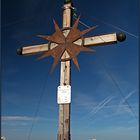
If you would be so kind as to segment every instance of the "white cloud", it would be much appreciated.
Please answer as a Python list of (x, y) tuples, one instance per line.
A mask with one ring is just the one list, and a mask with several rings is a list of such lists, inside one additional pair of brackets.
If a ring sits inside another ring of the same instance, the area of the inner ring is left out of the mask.
[(2, 116), (1, 119), (2, 127), (4, 128), (6, 126), (10, 127), (14, 127), (21, 126), (21, 127), (28, 126), (34, 123), (43, 121), (52, 122), (56, 122), (56, 119), (52, 118), (49, 118), (45, 117), (47, 118), (43, 117), (36, 117), (22, 116)]
[(2, 121), (31, 121), (35, 119), (33, 117), (23, 116), (2, 116)]
[(31, 121), (54, 121), (57, 119), (49, 118), (45, 117), (47, 118), (43, 117), (36, 117), (22, 116), (2, 116), (1, 119), (3, 122), (6, 121), (12, 121), (10, 122), (15, 121), (26, 121), (24, 122)]

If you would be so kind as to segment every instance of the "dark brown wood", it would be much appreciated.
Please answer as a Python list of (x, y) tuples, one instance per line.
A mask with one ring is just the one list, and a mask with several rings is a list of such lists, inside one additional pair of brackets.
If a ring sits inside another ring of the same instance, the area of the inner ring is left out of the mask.
[[(74, 41), (76, 41), (81, 38), (83, 38), (83, 35), (95, 28), (97, 27), (95, 26), (94, 26), (88, 29), (81, 31), (78, 28), (77, 29), (80, 17), (79, 15), (79, 17), (75, 22), (72, 28), (65, 31), (69, 33), (65, 37), (63, 33), (65, 30), (61, 31), (61, 30), (55, 21), (54, 20), (54, 24), (55, 30), (56, 30), (54, 34), (50, 36), (44, 35), (39, 35), (39, 37), (41, 37), (50, 41), (51, 42), (49, 43), (54, 42), (58, 45), (54, 48), (49, 50), (37, 59), (39, 60), (42, 59), (51, 55), (54, 59), (53, 66), (52, 64), (51, 72), (53, 71), (55, 67), (61, 59), (62, 56), (66, 50), (69, 56), (69, 59), (73, 59), (72, 60), (76, 66), (78, 70), (80, 70), (77, 58), (77, 55), (82, 51), (90, 52), (94, 52), (96, 51), (89, 48), (84, 47), (83, 44), (75, 44)], [(65, 28), (67, 27), (63, 27), (63, 29)]]

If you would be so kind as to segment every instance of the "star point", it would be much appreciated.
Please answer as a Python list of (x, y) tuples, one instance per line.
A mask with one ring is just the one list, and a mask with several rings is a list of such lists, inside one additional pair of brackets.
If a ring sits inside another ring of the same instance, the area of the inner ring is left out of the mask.
[(62, 31), (59, 27), (54, 19), (53, 20), (55, 31), (51, 36), (45, 35), (37, 35), (40, 37), (44, 39), (48, 40), (57, 44), (58, 45), (54, 48), (49, 50), (39, 57), (38, 60), (42, 59), (46, 57), (51, 56), (54, 58), (54, 61), (51, 68), (51, 73), (52, 73), (58, 63), (62, 58), (61, 58), (65, 51), (67, 51), (70, 57), (77, 68), (80, 72), (80, 68), (78, 63), (77, 56), (80, 52), (95, 52), (95, 50), (82, 46), (84, 45), (79, 45), (72, 43), (83, 37), (83, 35), (92, 30), (96, 28), (98, 26), (94, 26), (82, 31), (81, 32), (78, 28), (77, 29), (80, 18), (80, 16), (79, 16), (70, 30), (70, 31), (66, 37), (64, 35)]

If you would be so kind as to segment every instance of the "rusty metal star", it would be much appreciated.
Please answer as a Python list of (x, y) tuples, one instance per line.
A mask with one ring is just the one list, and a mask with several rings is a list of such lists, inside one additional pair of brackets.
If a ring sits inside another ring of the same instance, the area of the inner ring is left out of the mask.
[[(80, 31), (77, 27), (79, 22), (80, 16), (79, 16), (70, 30), (67, 36), (65, 37), (62, 30), (59, 27), (55, 21), (54, 19), (53, 21), (55, 29), (55, 31), (51, 36), (45, 35), (38, 35), (38, 36), (47, 40), (49, 40), (50, 43), (48, 44), (52, 43), (52, 42), (57, 44), (57, 46), (56, 47), (52, 49), (48, 49), (48, 51), (46, 52), (41, 56), (37, 59), (39, 60), (49, 56), (52, 56), (54, 59), (54, 61), (51, 68), (51, 74), (59, 61), (62, 61), (62, 56), (66, 50), (69, 55), (70, 59), (72, 59), (72, 60), (76, 66), (79, 71), (80, 69), (77, 59), (77, 56), (81, 51), (86, 52), (95, 52), (95, 50), (85, 47), (82, 45), (78, 45), (74, 43), (74, 42), (83, 37), (83, 35), (92, 30), (96, 28), (98, 26), (94, 26), (82, 31)], [(65, 61), (64, 59), (63, 61)]]

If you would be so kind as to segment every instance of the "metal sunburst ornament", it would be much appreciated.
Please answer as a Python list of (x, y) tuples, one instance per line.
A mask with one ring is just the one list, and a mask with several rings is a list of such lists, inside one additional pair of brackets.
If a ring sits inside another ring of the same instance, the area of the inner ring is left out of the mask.
[[(54, 32), (51, 36), (45, 35), (37, 35), (40, 37), (50, 41), (50, 43), (48, 44), (51, 44), (52, 42), (57, 44), (56, 48), (50, 49), (46, 52), (41, 56), (37, 59), (39, 60), (49, 56), (52, 56), (54, 59), (54, 61), (51, 68), (51, 72), (53, 72), (54, 69), (58, 63), (58, 62), (63, 60), (64, 61), (62, 58), (62, 56), (66, 50), (70, 58), (68, 59), (72, 59), (72, 60), (78, 69), (79, 70), (80, 70), (79, 65), (77, 60), (77, 56), (81, 51), (86, 52), (95, 52), (95, 50), (85, 47), (82, 45), (78, 45), (74, 43), (74, 42), (83, 37), (83, 35), (92, 30), (93, 29), (94, 29), (98, 26), (94, 26), (85, 30), (81, 31), (78, 28), (77, 29), (80, 17), (80, 15), (75, 22), (73, 26), (70, 30), (67, 36), (65, 37), (62, 30), (59, 27), (55, 21), (56, 20), (53, 20), (55, 29), (55, 34)], [(50, 45), (49, 45), (49, 49), (50, 47)]]

